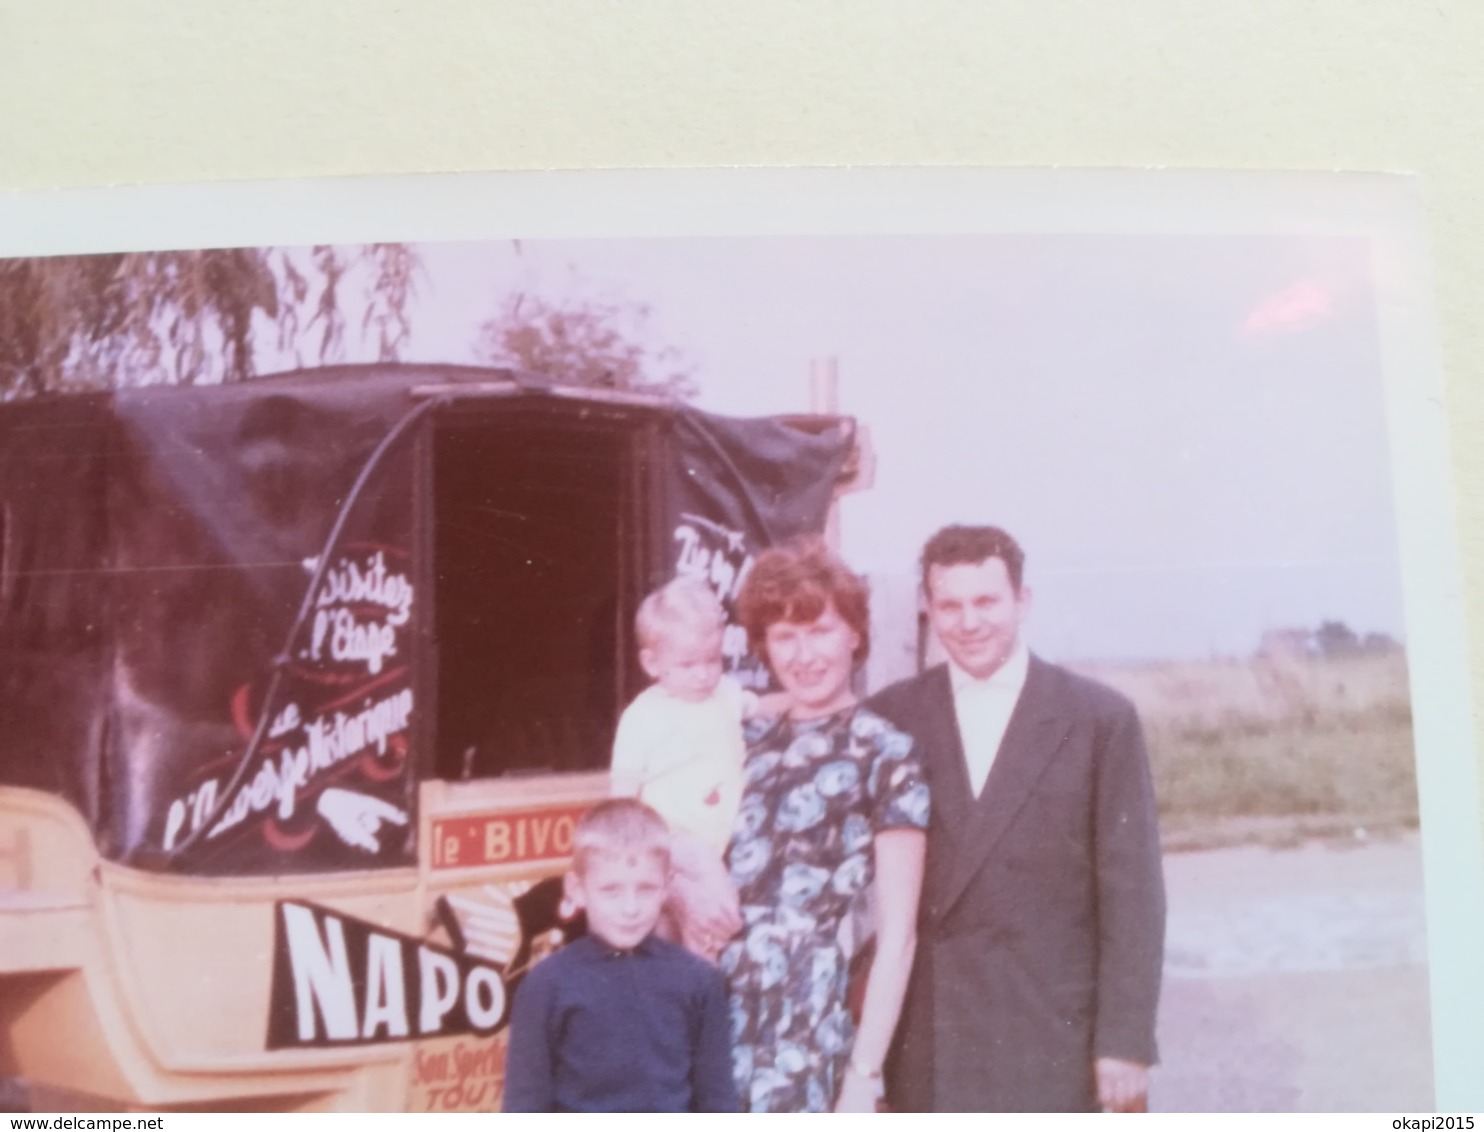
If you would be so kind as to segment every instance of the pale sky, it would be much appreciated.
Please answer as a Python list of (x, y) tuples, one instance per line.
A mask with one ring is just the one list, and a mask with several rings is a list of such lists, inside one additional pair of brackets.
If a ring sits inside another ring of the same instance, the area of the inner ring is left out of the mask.
[(1148, 658), (1251, 653), (1264, 629), (1340, 619), (1356, 630), (1404, 634), (1368, 246), (1361, 238), (1058, 235), (1036, 236), (672, 239), (419, 245), (424, 267), (406, 361), (472, 362), (479, 323), (516, 287), (550, 298), (593, 294), (647, 303), (654, 344), (676, 346), (694, 363), (701, 408), (741, 416), (805, 410), (810, 358), (838, 358), (842, 408), (870, 428), (878, 461), (875, 487), (844, 501), (843, 550), (853, 566), (877, 578), (909, 575), (922, 538), (946, 521), (989, 522), (1005, 526), (1025, 545), (1035, 600), (1030, 643), (1051, 658)]

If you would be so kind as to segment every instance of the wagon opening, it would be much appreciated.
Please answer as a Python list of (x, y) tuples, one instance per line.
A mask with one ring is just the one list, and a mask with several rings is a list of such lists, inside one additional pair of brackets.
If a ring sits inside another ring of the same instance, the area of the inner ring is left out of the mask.
[(448, 414), (433, 429), (432, 551), (437, 669), (435, 775), (447, 780), (606, 769), (614, 726), (623, 703), (638, 690), (632, 624), (638, 544), (635, 500), (638, 465), (632, 428), (615, 428), (613, 419), (596, 422), (571, 414), (514, 413)]

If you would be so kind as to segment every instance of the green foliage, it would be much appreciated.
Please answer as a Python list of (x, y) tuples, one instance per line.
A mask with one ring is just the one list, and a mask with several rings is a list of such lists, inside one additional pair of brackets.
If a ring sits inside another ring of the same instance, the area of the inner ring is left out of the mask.
[(1162, 822), (1167, 837), (1209, 839), (1220, 829), (1351, 829), (1357, 826), (1416, 826), (1418, 799), (1406, 654), (1393, 643), (1390, 649), (1370, 651), (1358, 647), (1339, 654), (1123, 665), (1093, 664), (1076, 666), (1082, 671), (1119, 689), (1136, 704), (1145, 729)]
[(506, 298), (495, 316), (482, 324), (475, 352), (488, 364), (546, 374), (559, 384), (611, 390), (652, 393), (681, 398), (693, 397), (696, 391), (691, 368), (675, 348), (650, 345), (649, 306), (611, 299), (587, 298), (560, 303), (522, 292)]
[(376, 244), (349, 251), (316, 246), (303, 264), (303, 253), (261, 248), (132, 253), (0, 260), (0, 400), (52, 393), (163, 383), (190, 384), (248, 379), (258, 371), (258, 329), (276, 330), (276, 353), (305, 365), (307, 340), (313, 345), (307, 356), (321, 363), (337, 360), (343, 349), (347, 302), (343, 291), (347, 277), (368, 278), (360, 296), (362, 332), (375, 339), (380, 360), (395, 360), (408, 335), (407, 307), (418, 266), (416, 254), (403, 244)]

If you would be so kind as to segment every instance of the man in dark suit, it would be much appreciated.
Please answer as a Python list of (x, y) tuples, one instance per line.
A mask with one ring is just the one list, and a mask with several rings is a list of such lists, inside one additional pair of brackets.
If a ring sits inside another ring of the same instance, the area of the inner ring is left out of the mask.
[(1029, 655), (1020, 637), (1031, 596), (1022, 583), (1024, 555), (1010, 535), (993, 527), (949, 527), (930, 538), (922, 554), (922, 577), (928, 617), (949, 661), (877, 694), (870, 706), (915, 736), (927, 767), (933, 804), (916, 961), (888, 1075), (888, 1096), (897, 1111), (1033, 1111), (1140, 1110), (1146, 1103), (1163, 954), (1165, 902), (1154, 795), (1141, 729), (1132, 705), (1117, 692)]

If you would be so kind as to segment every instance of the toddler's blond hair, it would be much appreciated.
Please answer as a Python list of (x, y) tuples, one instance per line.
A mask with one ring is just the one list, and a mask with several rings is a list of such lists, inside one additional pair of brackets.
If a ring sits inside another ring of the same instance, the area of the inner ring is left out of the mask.
[(652, 649), (671, 637), (678, 629), (721, 630), (725, 624), (725, 615), (722, 606), (710, 586), (696, 578), (682, 576), (674, 579), (649, 594), (640, 605), (636, 614), (635, 627), (641, 649)]

